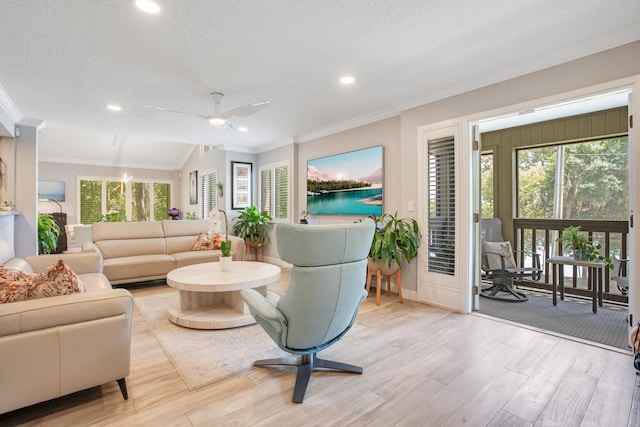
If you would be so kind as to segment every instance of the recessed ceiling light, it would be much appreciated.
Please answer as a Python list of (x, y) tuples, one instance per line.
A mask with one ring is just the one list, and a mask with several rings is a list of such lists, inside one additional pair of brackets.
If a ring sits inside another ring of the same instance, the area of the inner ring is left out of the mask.
[(141, 10), (147, 13), (153, 14), (157, 14), (160, 10), (159, 6), (155, 1), (151, 0), (135, 0), (135, 5)]
[(239, 127), (238, 130), (240, 132), (247, 132), (248, 130), (248, 128), (246, 127)]
[(340, 78), (339, 82), (344, 85), (349, 85), (354, 83), (355, 82), (355, 78), (351, 76), (344, 76)]
[(121, 111), (122, 109), (123, 108), (118, 105), (112, 104), (109, 105), (108, 104), (106, 108), (111, 111)]

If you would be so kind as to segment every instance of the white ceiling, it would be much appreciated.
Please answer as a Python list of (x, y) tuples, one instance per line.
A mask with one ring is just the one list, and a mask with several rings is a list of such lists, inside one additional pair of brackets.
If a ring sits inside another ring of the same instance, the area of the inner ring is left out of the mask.
[[(304, 141), (350, 126), (397, 114), (404, 109), (511, 78), (640, 39), (640, 2), (636, 0), (307, 0), (262, 1), (250, 0), (157, 0), (162, 10), (158, 15), (147, 15), (134, 8), (132, 0), (2, 0), (0, 23), (0, 82), (12, 104), (11, 118), (45, 120), (46, 126), (40, 134), (41, 159), (55, 160), (63, 152), (66, 160), (91, 164), (116, 163), (159, 169), (180, 168), (193, 144), (221, 145), (237, 151), (258, 152), (293, 141)], [(214, 111), (211, 90), (224, 92), (223, 111), (267, 99), (271, 106), (241, 121), (250, 129), (246, 133), (218, 130), (201, 118), (146, 109), (145, 104), (204, 114)], [(337, 79), (346, 73), (355, 76), (356, 83), (348, 87), (341, 86)], [(114, 102), (124, 107), (120, 113), (109, 112), (104, 106)], [(116, 135), (122, 148), (113, 151)]]

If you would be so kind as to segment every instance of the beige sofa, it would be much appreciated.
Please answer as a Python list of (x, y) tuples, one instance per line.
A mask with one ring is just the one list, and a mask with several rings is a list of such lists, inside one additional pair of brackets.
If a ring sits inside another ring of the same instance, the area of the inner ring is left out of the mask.
[(0, 240), (0, 263), (29, 273), (38, 272), (62, 259), (76, 272), (86, 289), (86, 293), (50, 297), (10, 303), (0, 304), (0, 414), (112, 381), (118, 381), (123, 397), (127, 399), (125, 378), (130, 373), (131, 330), (133, 298), (126, 289), (113, 289), (102, 272), (102, 261), (97, 253), (78, 253), (62, 255), (46, 255), (15, 258), (13, 251), (6, 242)]
[[(125, 222), (113, 222), (93, 223), (92, 228), (93, 249), (102, 255), (104, 266), (104, 273), (113, 285), (164, 279), (168, 272), (176, 268), (192, 264), (217, 261), (220, 256), (220, 250), (191, 251), (198, 235), (207, 232), (210, 224), (209, 220), (166, 220), (160, 221)], [(232, 242), (232, 252), (235, 260), (244, 260), (245, 245), (243, 239), (233, 236), (227, 236)], [(89, 245), (85, 245), (85, 250), (91, 250)]]

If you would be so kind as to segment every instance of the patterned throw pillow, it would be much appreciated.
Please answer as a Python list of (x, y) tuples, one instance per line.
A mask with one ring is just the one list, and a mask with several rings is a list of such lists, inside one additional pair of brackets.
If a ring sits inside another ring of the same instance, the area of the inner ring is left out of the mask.
[(70, 267), (66, 265), (61, 258), (57, 263), (49, 267), (34, 275), (32, 279), (33, 287), (29, 298), (38, 298), (79, 293), (83, 293), (87, 290)]
[(204, 233), (201, 233), (197, 238), (195, 243), (193, 247), (192, 246), (192, 251), (209, 250), (220, 249), (220, 244), (223, 240), (224, 236), (220, 234), (210, 237)]
[(33, 275), (19, 270), (0, 265), (0, 303), (7, 303), (21, 301), (28, 299), (28, 295), (32, 287), (31, 280)]
[(8, 268), (4, 266), (0, 266), (0, 303), (6, 303), (46, 297), (71, 294), (76, 293), (83, 293), (87, 290), (71, 268), (64, 264), (63, 259), (59, 261), (37, 274), (26, 273), (19, 270)]
[(505, 256), (505, 268), (515, 268), (516, 264), (511, 246), (509, 241), (505, 242), (483, 242), (483, 249), (486, 254), (489, 268), (491, 270), (502, 270), (501, 258), (500, 254)]

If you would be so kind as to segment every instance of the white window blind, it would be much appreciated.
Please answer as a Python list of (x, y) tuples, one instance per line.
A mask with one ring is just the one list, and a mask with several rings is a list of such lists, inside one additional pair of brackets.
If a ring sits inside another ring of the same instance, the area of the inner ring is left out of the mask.
[(202, 207), (201, 218), (205, 219), (208, 218), (210, 210), (217, 209), (217, 171), (210, 171), (202, 174), (200, 182), (201, 184)]
[(428, 188), (427, 192), (428, 206), (428, 240), (429, 244), (428, 271), (450, 275), (455, 275), (455, 239), (456, 241), (455, 218), (456, 209), (455, 202), (455, 178), (454, 137), (447, 137), (428, 141)]

